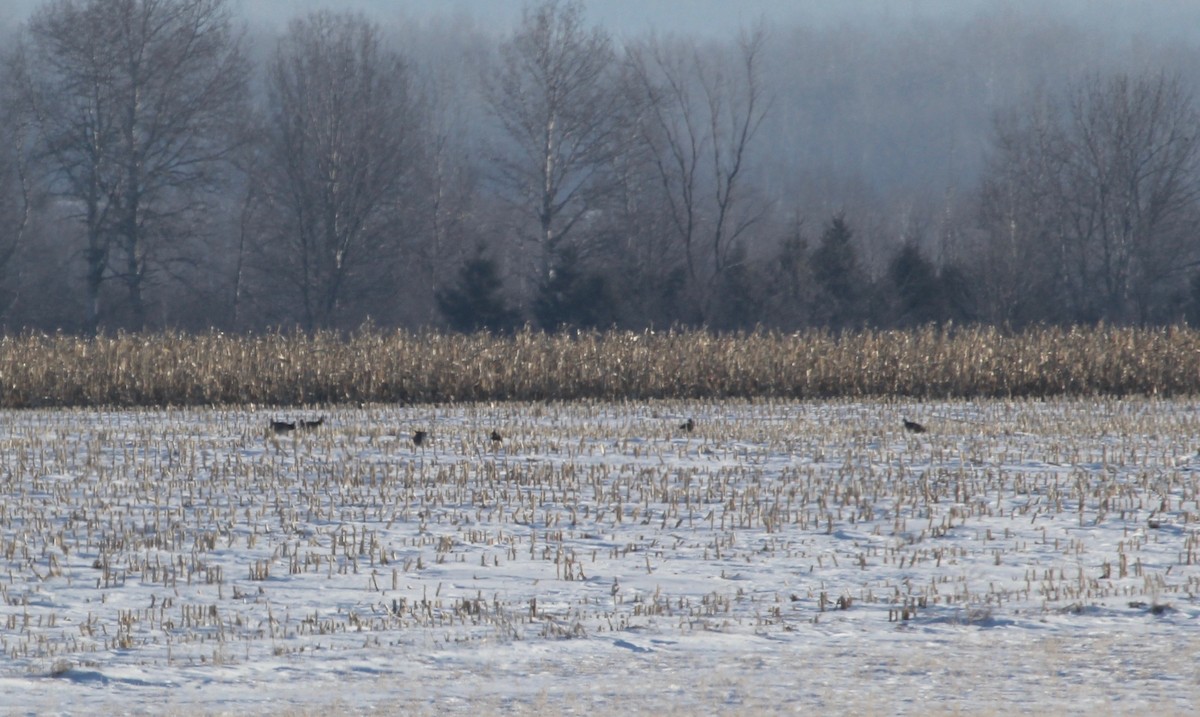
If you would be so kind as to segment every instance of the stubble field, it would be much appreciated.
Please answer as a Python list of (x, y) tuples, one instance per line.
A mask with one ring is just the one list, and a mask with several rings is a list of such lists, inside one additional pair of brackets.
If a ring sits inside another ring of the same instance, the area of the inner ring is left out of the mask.
[[(14, 712), (84, 714), (110, 708), (132, 713), (615, 713), (640, 712), (954, 714), (1188, 712), (1200, 698), (1198, 436), (1199, 411), (1185, 401), (1063, 399), (929, 403), (757, 401), (493, 404), (404, 408), (382, 405), (324, 411), (246, 409), (9, 411), (0, 424), (0, 595), (3, 599), (1, 699)], [(324, 415), (322, 426), (276, 435), (269, 422), (311, 420)], [(903, 417), (921, 420), (928, 433), (904, 432)], [(422, 447), (411, 442), (418, 429), (430, 433)]]

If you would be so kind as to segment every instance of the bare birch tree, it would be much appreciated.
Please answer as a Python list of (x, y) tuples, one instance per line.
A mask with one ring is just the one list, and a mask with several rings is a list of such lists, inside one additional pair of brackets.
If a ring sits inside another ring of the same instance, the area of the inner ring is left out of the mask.
[(499, 177), (515, 202), (535, 218), (534, 267), (540, 281), (548, 277), (562, 244), (589, 210), (597, 207), (605, 192), (616, 129), (614, 106), (620, 97), (615, 80), (616, 65), (610, 37), (599, 28), (585, 28), (582, 3), (578, 1), (547, 0), (525, 10), (520, 28), (501, 47), (501, 64), (486, 81), (486, 97), (508, 143), (494, 158)]

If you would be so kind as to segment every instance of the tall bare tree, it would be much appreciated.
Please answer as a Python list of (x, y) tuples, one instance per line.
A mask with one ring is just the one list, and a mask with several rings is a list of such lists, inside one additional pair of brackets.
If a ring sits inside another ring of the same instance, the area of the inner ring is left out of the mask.
[(519, 206), (533, 215), (535, 228), (532, 238), (539, 281), (548, 278), (561, 246), (588, 211), (597, 207), (606, 191), (607, 174), (613, 153), (617, 126), (614, 108), (620, 96), (615, 79), (616, 66), (610, 37), (601, 28), (586, 29), (581, 1), (546, 0), (524, 11), (522, 23), (513, 36), (501, 45), (501, 64), (486, 81), (486, 98), (508, 141), (495, 158), (501, 180)]
[(1067, 267), (1067, 227), (1062, 203), (1065, 192), (1064, 161), (1068, 147), (1062, 124), (1060, 108), (1051, 97), (1039, 94), (1032, 96), (1020, 107), (996, 115), (992, 153), (980, 189), (981, 244), (976, 249), (976, 290), (988, 321), (1017, 326), (1038, 320), (1067, 321), (1082, 306), (1081, 285), (1071, 280)]
[(40, 140), (39, 147), (56, 191), (73, 205), (86, 235), (87, 326), (94, 331), (100, 320), (100, 286), (107, 277), (117, 277), (125, 287), (132, 324), (144, 327), (147, 318), (144, 292), (157, 273), (184, 256), (184, 243), (199, 232), (210, 193), (219, 182), (222, 165), (236, 146), (249, 68), (234, 32), (226, 0), (50, 0), (29, 21), (25, 47), (17, 64), (22, 101), (32, 110)]
[(1200, 190), (1200, 120), (1191, 97), (1178, 78), (1159, 73), (1153, 75), (1093, 77), (1074, 90), (1068, 101), (1071, 151), (1066, 160), (1067, 199), (1066, 208), (1080, 266), (1093, 268), (1093, 275), (1084, 278), (1101, 290), (1096, 299), (1099, 316), (1112, 321), (1146, 321), (1155, 288), (1167, 284), (1180, 263), (1195, 262), (1200, 256), (1194, 236)]
[(284, 298), (299, 305), (303, 325), (310, 329), (335, 324), (347, 310), (347, 304), (394, 290), (390, 280), (403, 248), (403, 210), (418, 152), (419, 105), (412, 90), (408, 66), (400, 55), (383, 47), (378, 27), (360, 15), (321, 11), (292, 22), (270, 65), (261, 193), (268, 205), (270, 226), (262, 239), (269, 272), (285, 282)]
[[(65, 200), (73, 217), (79, 221), (84, 232), (85, 290), (85, 326), (94, 333), (100, 318), (100, 290), (107, 271), (112, 237), (110, 211), (115, 204), (119, 181), (116, 165), (117, 142), (114, 82), (117, 61), (114, 43), (104, 34), (103, 9), (99, 3), (60, 2), (44, 6), (29, 22), (27, 37), (14, 58), (13, 76), (20, 101), (32, 113), (38, 135), (37, 156), (46, 168), (51, 189)], [(97, 31), (80, 32), (85, 26)]]
[(1200, 261), (1200, 248), (1192, 234), (1200, 209), (1200, 121), (1191, 98), (1177, 78), (1157, 73), (1134, 76), (1120, 74), (1090, 77), (1060, 96), (1034, 99), (1002, 117), (997, 124), (992, 162), (985, 179), (982, 210), (990, 242), (987, 253), (992, 281), (1009, 277), (997, 298), (1028, 296), (1043, 306), (1062, 306), (1066, 312), (1048, 318), (1063, 320), (1104, 320), (1123, 323), (1156, 320), (1155, 307), (1166, 303), (1165, 294), (1183, 289), (1187, 275), (1180, 269)]
[(414, 260), (410, 265), (409, 296), (414, 306), (407, 317), (424, 322), (436, 322), (440, 318), (436, 298), (466, 258), (478, 238), (473, 236), (481, 217), (489, 214), (480, 191), (480, 169), (476, 155), (477, 141), (473, 134), (480, 125), (484, 109), (477, 104), (475, 80), (482, 53), (478, 37), (454, 37), (452, 42), (425, 57), (425, 65), (420, 73), (423, 79), (422, 97), (426, 107), (423, 144), (425, 148), (417, 180), (422, 188), (423, 205), (414, 213), (422, 217), (422, 229)]
[(640, 138), (650, 149), (676, 237), (682, 245), (690, 283), (699, 296), (701, 320), (711, 315), (716, 288), (727, 270), (745, 253), (739, 243), (747, 231), (761, 218), (763, 208), (750, 202), (746, 191), (749, 148), (756, 137), (770, 103), (760, 75), (765, 33), (761, 28), (740, 37), (735, 58), (729, 59), (701, 47), (695, 41), (664, 43), (654, 38), (628, 49), (625, 75), (640, 111)]
[[(22, 106), (11, 96), (12, 84), (8, 82), (0, 82), (0, 273), (4, 273), (16, 253), (25, 241), (30, 226), (33, 197), (32, 178), (26, 153), (26, 144), (28, 140), (29, 117)], [(10, 303), (12, 287), (4, 285), (0, 295), (5, 295), (5, 303), (0, 308), (1, 315)]]

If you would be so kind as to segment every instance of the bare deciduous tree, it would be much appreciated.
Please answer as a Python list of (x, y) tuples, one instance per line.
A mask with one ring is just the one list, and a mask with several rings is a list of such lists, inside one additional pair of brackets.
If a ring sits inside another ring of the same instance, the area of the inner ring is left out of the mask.
[(1181, 288), (1187, 278), (1180, 268), (1200, 260), (1200, 250), (1191, 234), (1200, 200), (1200, 146), (1196, 143), (1200, 125), (1192, 100), (1178, 79), (1159, 74), (1137, 76), (1117, 75), (1105, 77), (1095, 76), (1077, 85), (1063, 97), (1037, 98), (997, 121), (992, 161), (985, 178), (981, 209), (989, 244), (985, 249), (993, 305), (1011, 300), (1014, 307), (1030, 300), (1042, 307), (1059, 305), (1056, 320), (1104, 320), (1123, 323), (1155, 320), (1154, 307), (1167, 303), (1161, 294)]
[(403, 245), (402, 211), (407, 184), (416, 161), (418, 105), (413, 96), (408, 67), (400, 55), (383, 47), (378, 27), (359, 15), (322, 12), (292, 22), (270, 66), (262, 188), (272, 226), (264, 236), (264, 255), (270, 262), (268, 270), (287, 281), (285, 297), (299, 305), (304, 325), (310, 329), (337, 323), (349, 303), (381, 292), (393, 292), (390, 282)]
[[(5, 82), (0, 85), (0, 272), (5, 272), (17, 251), (25, 241), (27, 232), (30, 226), (33, 197), (32, 179), (26, 154), (29, 127), (28, 116), (19, 102), (9, 95), (13, 84)], [(6, 279), (3, 293), (5, 296), (2, 315), (11, 304), (12, 288)]]
[[(14, 60), (13, 76), (21, 103), (30, 110), (38, 134), (37, 157), (46, 169), (52, 192), (65, 199), (71, 215), (81, 223), (85, 236), (84, 257), (86, 268), (85, 326), (94, 333), (99, 323), (101, 286), (107, 269), (112, 236), (109, 216), (118, 191), (119, 179), (115, 164), (117, 138), (113, 91), (116, 49), (102, 31), (100, 3), (61, 2), (46, 6), (29, 22), (27, 43), (20, 48)], [(97, 28), (93, 31), (79, 32), (81, 27)]]
[(1063, 194), (1062, 158), (1066, 149), (1057, 107), (1044, 95), (1033, 96), (1022, 109), (1005, 112), (996, 117), (994, 147), (980, 191), (980, 220), (983, 232), (976, 254), (976, 290), (990, 322), (1020, 326), (1035, 320), (1062, 320), (1079, 305), (1078, 287), (1068, 283), (1065, 267), (1066, 228), (1058, 201)]
[(21, 99), (34, 113), (40, 150), (57, 192), (71, 203), (85, 230), (88, 304), (86, 324), (94, 331), (100, 319), (100, 286), (107, 276), (118, 277), (126, 289), (132, 323), (139, 328), (146, 324), (145, 290), (157, 272), (183, 257), (185, 240), (196, 235), (204, 217), (206, 198), (219, 182), (220, 168), (236, 144), (237, 124), (241, 121), (248, 67), (233, 29), (225, 0), (52, 0), (29, 21), (26, 47), (17, 63)]
[(1191, 262), (1200, 257), (1193, 235), (1200, 177), (1198, 172), (1200, 119), (1180, 80), (1160, 74), (1132, 77), (1121, 74), (1106, 78), (1094, 77), (1075, 89), (1070, 98), (1068, 134), (1071, 150), (1066, 162), (1067, 194), (1064, 205), (1076, 244), (1077, 264), (1094, 267), (1094, 275), (1083, 278), (1102, 291), (1095, 299), (1099, 316), (1113, 322), (1146, 321), (1152, 288), (1163, 283), (1179, 262)]
[(765, 35), (761, 29), (740, 37), (736, 56), (731, 62), (690, 42), (665, 44), (655, 39), (628, 49), (626, 76), (639, 108), (641, 139), (650, 149), (677, 239), (682, 244), (690, 283), (698, 293), (702, 320), (711, 315), (716, 286), (736, 258), (745, 254), (739, 243), (746, 231), (761, 218), (763, 207), (751, 205), (746, 194), (747, 154), (770, 104), (759, 75)]
[(525, 10), (520, 28), (501, 47), (501, 66), (486, 80), (486, 98), (509, 143), (496, 157), (496, 167), (513, 200), (536, 217), (535, 268), (541, 280), (549, 276), (557, 251), (581, 219), (598, 204), (606, 189), (608, 165), (613, 154), (616, 125), (614, 107), (619, 97), (614, 75), (616, 69), (611, 40), (601, 29), (584, 27), (583, 6), (578, 0), (548, 0)]
[(423, 189), (424, 205), (415, 213), (422, 218), (421, 237), (409, 275), (414, 303), (425, 306), (408, 313), (408, 317), (425, 322), (437, 322), (440, 316), (436, 299), (471, 248), (471, 239), (480, 216), (486, 214), (479, 188), (480, 169), (475, 155), (476, 143), (471, 133), (480, 123), (482, 108), (472, 104), (477, 89), (473, 82), (479, 57), (460, 45), (439, 49), (437, 57), (429, 59), (423, 73), (425, 80), (423, 95), (427, 109), (424, 139), (425, 150), (418, 180)]

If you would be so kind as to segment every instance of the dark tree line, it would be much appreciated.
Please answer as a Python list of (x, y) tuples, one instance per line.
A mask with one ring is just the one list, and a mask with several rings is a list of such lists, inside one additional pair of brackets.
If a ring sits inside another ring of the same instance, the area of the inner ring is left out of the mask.
[[(527, 7), (517, 28), (499, 37), (462, 29), (429, 39), (390, 30), (359, 14), (323, 11), (296, 18), (265, 46), (238, 26), (227, 0), (46, 0), (9, 43), (0, 84), (0, 317), (4, 326), (89, 332), (122, 328), (352, 328), (361, 324), (507, 330), (527, 324), (547, 329), (692, 325), (717, 329), (902, 327), (933, 323), (1159, 323), (1200, 320), (1200, 123), (1190, 86), (1172, 66), (1078, 68), (997, 90), (996, 77), (979, 78), (992, 120), (966, 152), (974, 172), (938, 186), (915, 167), (912, 182), (855, 180), (855, 172), (814, 161), (831, 142), (821, 118), (853, 128), (889, 119), (847, 100), (877, 80), (838, 71), (836, 38), (802, 37), (751, 27), (724, 41), (650, 35), (618, 41), (589, 23), (578, 0), (543, 0)], [(886, 167), (893, 161), (863, 139), (862, 161)]]

